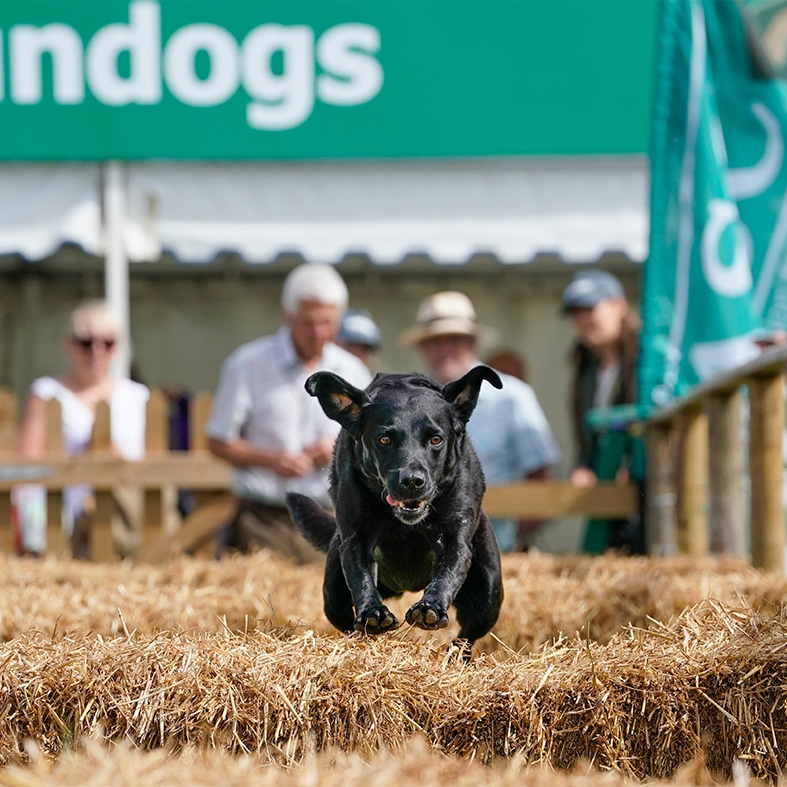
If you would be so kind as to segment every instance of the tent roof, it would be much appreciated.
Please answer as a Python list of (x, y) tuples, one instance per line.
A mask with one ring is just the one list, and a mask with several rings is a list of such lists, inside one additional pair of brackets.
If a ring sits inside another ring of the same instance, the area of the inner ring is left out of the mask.
[[(409, 255), (427, 255), (435, 264), (458, 265), (479, 254), (492, 256), (504, 263), (525, 263), (542, 254), (555, 255), (570, 263), (596, 261), (605, 253), (619, 253), (636, 262), (645, 260), (648, 242), (648, 167), (646, 157), (594, 157), (590, 158), (529, 159), (346, 161), (275, 163), (142, 162), (123, 165), (127, 215), (123, 230), (124, 245), (132, 261), (158, 260), (164, 251), (184, 263), (207, 263), (223, 252), (235, 253), (251, 264), (269, 264), (283, 254), (297, 254), (309, 261), (339, 262), (348, 255), (364, 255), (377, 265), (396, 265)], [(106, 244), (101, 208), (101, 164), (6, 164), (0, 166), (0, 254), (18, 254), (33, 261), (52, 255), (65, 243), (75, 243), (90, 254), (102, 255)]]

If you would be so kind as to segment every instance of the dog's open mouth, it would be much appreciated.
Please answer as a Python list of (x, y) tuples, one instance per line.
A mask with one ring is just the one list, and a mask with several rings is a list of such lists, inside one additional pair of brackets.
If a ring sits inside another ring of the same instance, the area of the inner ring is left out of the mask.
[(386, 494), (386, 501), (394, 510), (395, 515), (403, 521), (411, 524), (421, 520), (428, 512), (428, 500), (424, 499), (410, 500), (397, 500), (389, 494)]
[(397, 500), (389, 494), (386, 497), (386, 502), (391, 506), (405, 509), (408, 511), (418, 511), (422, 509), (426, 506), (427, 502), (426, 500), (415, 500), (403, 501)]

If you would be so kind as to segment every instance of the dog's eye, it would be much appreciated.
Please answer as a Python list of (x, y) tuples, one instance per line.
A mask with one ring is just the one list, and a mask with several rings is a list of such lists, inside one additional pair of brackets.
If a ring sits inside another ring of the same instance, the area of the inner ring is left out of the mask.
[(438, 435), (434, 435), (430, 440), (430, 444), (434, 446), (437, 446), (442, 444), (443, 442), (443, 438)]
[(391, 444), (391, 438), (387, 436), (381, 436), (379, 439), (379, 443), (382, 445), (386, 446)]

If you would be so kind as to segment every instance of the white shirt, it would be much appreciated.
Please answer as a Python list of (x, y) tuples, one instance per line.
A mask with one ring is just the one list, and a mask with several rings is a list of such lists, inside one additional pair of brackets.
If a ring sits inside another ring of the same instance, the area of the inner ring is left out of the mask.
[(599, 408), (606, 408), (612, 404), (614, 388), (620, 373), (620, 363), (614, 363), (604, 367), (600, 368), (597, 373), (597, 377), (596, 390), (594, 398), (594, 407)]
[[(146, 386), (125, 378), (120, 378), (115, 381), (110, 401), (110, 425), (112, 445), (125, 459), (134, 460), (142, 458), (145, 452), (146, 404), (149, 398), (149, 390)], [(45, 401), (57, 399), (61, 406), (61, 413), (64, 447), (67, 455), (76, 455), (84, 453), (89, 449), (95, 415), (75, 394), (56, 378), (46, 376), (34, 380), (31, 386), (31, 393)], [(71, 532), (75, 518), (83, 511), (85, 499), (91, 494), (91, 487), (86, 484), (63, 488), (63, 526), (67, 534)]]
[[(312, 371), (331, 371), (363, 390), (371, 380), (369, 370), (359, 359), (332, 343), (326, 344), (321, 358), (312, 370), (306, 370), (295, 350), (289, 328), (284, 326), (275, 333), (240, 346), (223, 363), (206, 433), (209, 437), (224, 442), (230, 442), (240, 437), (257, 446), (297, 454), (324, 437), (336, 437), (341, 427), (325, 415), (317, 399), (309, 395), (303, 386)], [(284, 479), (265, 467), (234, 468), (232, 486), (236, 495), (272, 505), (284, 505), (286, 493), (292, 491), (311, 496), (327, 506), (329, 470), (325, 467), (306, 476)]]
[(498, 485), (517, 482), (541, 468), (553, 466), (560, 461), (561, 453), (554, 435), (532, 387), (514, 376), (499, 373), (504, 387), (498, 390), (487, 383), (482, 384), (477, 404), (467, 425), (467, 430), (481, 462), (487, 484)]
[[(134, 460), (142, 458), (145, 452), (145, 412), (150, 390), (145, 386), (125, 378), (115, 380), (110, 403), (110, 424), (112, 445), (125, 459)], [(89, 449), (95, 415), (69, 388), (53, 377), (41, 377), (32, 382), (31, 393), (45, 401), (56, 399), (60, 402), (65, 452), (70, 455), (82, 454)]]

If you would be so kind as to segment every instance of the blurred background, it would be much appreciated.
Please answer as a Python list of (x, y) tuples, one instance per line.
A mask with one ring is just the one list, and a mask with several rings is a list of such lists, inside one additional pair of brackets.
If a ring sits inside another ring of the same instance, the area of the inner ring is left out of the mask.
[[(399, 347), (398, 335), (413, 322), (418, 301), (436, 290), (457, 289), (472, 297), (480, 322), (498, 329), (497, 342), (481, 349), (482, 360), (502, 350), (518, 356), (563, 449), (562, 478), (573, 458), (568, 397), (571, 326), (560, 313), (560, 294), (571, 276), (582, 266), (600, 266), (619, 276), (633, 305), (641, 302), (643, 264), (649, 254), (651, 141), (655, 85), (669, 77), (669, 59), (656, 66), (660, 0), (422, 0), (418, 3), (369, 0), (176, 1), (8, 0), (0, 6), (0, 380), (22, 398), (34, 377), (59, 371), (63, 327), (72, 308), (85, 297), (106, 296), (122, 315), (132, 341), (122, 363), (149, 385), (213, 392), (222, 360), (241, 343), (275, 330), (282, 280), (295, 265), (317, 261), (335, 264), (348, 283), (351, 307), (367, 309), (381, 328), (382, 345), (371, 362), (374, 370), (424, 370), (417, 352)], [(787, 4), (782, 0), (746, 3), (772, 65), (783, 75), (787, 37)]]
[(350, 286), (351, 306), (368, 309), (382, 330), (382, 346), (372, 362), (377, 370), (421, 370), (420, 357), (396, 343), (424, 296), (441, 289), (461, 289), (474, 300), (480, 321), (497, 329), (501, 339), (483, 353), (504, 349), (518, 353), (570, 462), (567, 392), (570, 326), (559, 314), (559, 295), (577, 266), (599, 264), (617, 273), (636, 304), (648, 233), (648, 159), (657, 17), (656, 0), (478, 0), (407, 2), (251, 2), (247, 0), (95, 3), (89, 0), (20, 2), (0, 6), (4, 71), (0, 99), (0, 381), (22, 396), (33, 378), (60, 368), (62, 328), (72, 308), (85, 297), (105, 294), (127, 313), (135, 369), (148, 385), (177, 384), (190, 391), (214, 389), (220, 363), (237, 344), (276, 329), (281, 282), (293, 265), (317, 260), (336, 264)]

